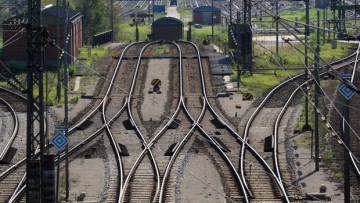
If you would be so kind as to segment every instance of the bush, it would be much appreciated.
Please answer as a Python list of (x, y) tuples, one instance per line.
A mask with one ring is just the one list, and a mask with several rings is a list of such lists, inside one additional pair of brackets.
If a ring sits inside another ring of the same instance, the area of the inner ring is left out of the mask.
[(72, 66), (69, 66), (68, 72), (69, 70), (69, 76), (72, 77), (74, 76), (76, 71), (76, 67), (74, 65), (70, 65)]

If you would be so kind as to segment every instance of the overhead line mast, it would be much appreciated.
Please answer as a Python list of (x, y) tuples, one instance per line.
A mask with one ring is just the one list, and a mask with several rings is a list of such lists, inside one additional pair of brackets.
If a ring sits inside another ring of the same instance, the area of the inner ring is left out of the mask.
[[(335, 77), (353, 91), (360, 94), (360, 90), (352, 83), (348, 80), (342, 77), (342, 75), (335, 70), (332, 66), (316, 53), (316, 51), (307, 44), (296, 35), (292, 29), (296, 30), (289, 24), (287, 19), (283, 19), (278, 16), (265, 8), (261, 8), (263, 7), (257, 3), (254, 3), (254, 7), (255, 6), (269, 15), (273, 17), (275, 21), (278, 21), (281, 25), (282, 26), (302, 44), (316, 56), (324, 63), (324, 65), (320, 64), (317, 65), (323, 66), (331, 70), (335, 75)], [(285, 42), (289, 42), (289, 39), (285, 40), (284, 37)], [(310, 57), (306, 55), (305, 56), (310, 59)], [(319, 27), (318, 29), (323, 29)], [(303, 54), (305, 53), (299, 52)]]

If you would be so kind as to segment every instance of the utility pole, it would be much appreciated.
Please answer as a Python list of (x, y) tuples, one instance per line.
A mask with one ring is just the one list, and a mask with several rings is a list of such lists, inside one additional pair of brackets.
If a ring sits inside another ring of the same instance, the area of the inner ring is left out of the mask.
[[(350, 145), (349, 125), (348, 125), (350, 121), (349, 114), (349, 110), (350, 100), (346, 99), (344, 99), (343, 111), (344, 123), (343, 137), (344, 145), (349, 147), (344, 147), (344, 203), (346, 203), (350, 202), (350, 159), (350, 155), (348, 149), (351, 150)], [(348, 68), (346, 67), (344, 71), (345, 74), (349, 73), (348, 72)]]
[(150, 20), (150, 0), (148, 0), (148, 19), (149, 25), (151, 23)]
[[(61, 65), (60, 58), (61, 50), (58, 49), (57, 52), (57, 96), (58, 102), (60, 101), (61, 97), (61, 72), (60, 74)], [(57, 11), (56, 28), (56, 44), (59, 45), (60, 45), (60, 10), (59, 0), (56, 0)], [(55, 198), (56, 202), (57, 202), (59, 198), (58, 194), (59, 196), (60, 170), (60, 150), (58, 153), (57, 171), (56, 182), (56, 193)]]
[(315, 51), (316, 51), (315, 59), (316, 63), (314, 64), (315, 68), (314, 72), (316, 84), (315, 85), (315, 97), (314, 101), (315, 109), (314, 107), (315, 125), (315, 170), (318, 171), (319, 171), (319, 125), (318, 112), (317, 112), (319, 107), (318, 104), (318, 98), (321, 93), (320, 90), (319, 68), (319, 57), (316, 55), (319, 55), (320, 49), (320, 44), (319, 46), (320, 40), (319, 41), (320, 35), (320, 13), (321, 12), (317, 11), (317, 41), (316, 39), (317, 46)]
[[(57, 55), (57, 84), (56, 93), (56, 97), (58, 101), (59, 102), (61, 98), (61, 83), (60, 68), (61, 64), (60, 63), (60, 50), (58, 50), (56, 51)], [(59, 17), (60, 11), (59, 4), (59, 0), (56, 0), (57, 11), (56, 28), (56, 44), (60, 45), (60, 38)]]
[(237, 87), (239, 91), (240, 88), (240, 80), (241, 80), (240, 76), (241, 72), (240, 67), (240, 32), (241, 34), (240, 29), (240, 13), (238, 10), (237, 15), (237, 22), (236, 27), (237, 33), (236, 37), (237, 45)]
[[(354, 9), (354, 13), (355, 17), (354, 15), (355, 18), (354, 23), (356, 27), (357, 17), (357, 9), (356, 8)], [(357, 3), (357, 0), (355, 0), (355, 4), (354, 4), (356, 7)]]
[[(279, 52), (279, 38), (278, 40), (279, 34), (279, 24), (277, 19), (276, 22), (276, 53), (278, 56)], [(278, 16), (278, 0), (276, 0), (276, 4), (275, 2), (276, 8), (276, 16)]]
[[(68, 137), (68, 66), (67, 68), (68, 62), (68, 58), (67, 54), (68, 50), (67, 32), (68, 28), (68, 19), (67, 4), (66, 0), (63, 0), (63, 43), (64, 55), (63, 60), (64, 66), (64, 70), (63, 75), (64, 73), (64, 79), (63, 83), (64, 87), (64, 103), (65, 101), (64, 110), (64, 120), (65, 132), (65, 136)], [(68, 145), (68, 143), (65, 147), (65, 188), (66, 192), (65, 196), (65, 200), (68, 200), (69, 196), (69, 161), (68, 152), (69, 150)]]
[[(43, 78), (44, 62), (44, 47), (46, 43), (45, 36), (47, 33), (42, 26), (41, 9), (41, 0), (28, 0), (28, 23), (26, 24), (27, 28), (27, 83), (27, 118), (26, 147), (26, 182), (27, 186), (26, 195), (26, 202), (30, 203), (41, 202), (45, 194), (44, 189), (45, 189), (44, 182), (45, 178), (43, 163), (45, 140), (44, 98)], [(34, 95), (34, 87), (38, 87), (38, 95)], [(38, 146), (40, 150), (38, 154), (36, 152)]]
[[(343, 9), (342, 10), (342, 22), (343, 26), (342, 24), (343, 30), (342, 29), (343, 35), (344, 38), (344, 35), (346, 32), (345, 20), (346, 16), (345, 18), (345, 11), (347, 10)], [(343, 2), (342, 5), (345, 6), (346, 5), (345, 0), (341, 1)]]
[(113, 5), (113, 0), (111, 0), (111, 26), (112, 34), (111, 39), (113, 43), (114, 41), (114, 20)]
[(322, 32), (323, 36), (323, 43), (325, 43), (325, 37), (326, 31), (325, 33), (326, 19), (326, 13), (327, 7), (325, 7), (323, 11), (323, 28)]
[[(304, 92), (306, 96), (305, 97), (305, 124), (302, 129), (303, 132), (312, 130), (311, 129), (311, 127), (309, 124), (309, 114), (308, 116), (309, 107), (308, 102), (309, 104), (308, 97), (308, 89), (309, 85), (307, 84), (306, 84)], [(309, 26), (309, 0), (305, 0), (306, 13), (305, 18), (306, 18), (305, 33), (305, 44), (309, 43), (308, 42), (308, 36), (310, 35)], [(305, 69), (304, 67), (305, 80), (308, 80), (308, 71), (309, 67), (308, 60), (308, 49), (306, 45), (305, 47)]]
[(214, 0), (210, 1), (212, 2), (211, 7), (211, 17), (212, 31), (212, 41), (214, 38)]
[[(336, 18), (336, 11), (337, 10), (333, 9), (333, 25), (334, 23), (333, 28), (334, 33), (333, 36), (334, 40), (336, 38), (335, 33), (339, 31), (339, 26), (338, 26), (339, 24), (337, 19)], [(339, 2), (336, 0), (331, 0), (332, 7), (333, 6), (337, 6), (335, 5)]]
[(232, 22), (232, 0), (230, 0), (229, 6), (230, 12), (230, 25)]

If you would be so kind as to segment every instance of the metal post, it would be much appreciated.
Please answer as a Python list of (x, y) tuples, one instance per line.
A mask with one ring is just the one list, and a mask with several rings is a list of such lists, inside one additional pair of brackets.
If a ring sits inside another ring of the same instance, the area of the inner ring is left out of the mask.
[(325, 37), (326, 31), (325, 33), (326, 19), (326, 12), (325, 12), (327, 8), (325, 7), (323, 11), (323, 31), (322, 29), (323, 37), (323, 43), (325, 43)]
[[(336, 31), (337, 26), (336, 19), (335, 8), (333, 11), (333, 31)], [(335, 6), (337, 4), (333, 1), (335, 0), (331, 0), (332, 7), (333, 6)], [(333, 39), (335, 39), (335, 32), (333, 32)]]
[(310, 159), (314, 158), (313, 157), (313, 148), (314, 142), (313, 144), (314, 135), (314, 131), (315, 130), (311, 129), (311, 154)]
[[(68, 58), (65, 52), (63, 57), (64, 63), (64, 70), (63, 75), (64, 73), (64, 79), (63, 83), (64, 87), (64, 103), (65, 101), (64, 110), (64, 117), (65, 135), (67, 138), (68, 134), (68, 85), (68, 66), (67, 68), (68, 62)], [(67, 39), (68, 21), (67, 16), (68, 16), (66, 4), (66, 0), (63, 0), (63, 48), (66, 53), (68, 51), (67, 46)], [(66, 145), (65, 150), (65, 179), (65, 187), (66, 193), (65, 200), (68, 200), (69, 196), (69, 168), (68, 145)]]
[[(307, 131), (311, 130), (311, 128), (309, 124), (309, 114), (308, 116), (309, 107), (308, 102), (309, 104), (308, 97), (308, 83), (305, 87), (304, 94), (305, 92), (305, 124), (302, 129), (302, 131)], [(305, 36), (305, 44), (309, 43), (308, 42), (308, 37), (310, 33), (309, 30), (309, 0), (305, 0), (306, 8), (306, 15)], [(308, 59), (307, 54), (308, 56), (308, 49), (305, 45), (305, 69), (304, 67), (305, 80), (309, 79), (308, 78), (308, 67), (309, 69)]]
[(139, 40), (139, 34), (138, 25), (137, 18), (135, 19), (136, 21), (135, 20), (136, 30), (136, 34), (135, 32), (136, 36), (136, 42), (140, 41)]
[[(61, 98), (61, 80), (60, 65), (61, 67), (60, 58), (60, 50), (58, 50), (56, 51), (57, 55), (57, 88), (56, 93), (57, 91), (56, 97), (58, 101), (59, 102)], [(59, 17), (60, 11), (59, 4), (59, 0), (56, 0), (57, 10), (56, 28), (56, 44), (60, 45), (60, 34)]]
[[(41, 0), (28, 0), (28, 8), (27, 41), (27, 54), (28, 58), (27, 63), (27, 117), (26, 160), (26, 175), (27, 173), (26, 181), (27, 186), (26, 195), (26, 202), (30, 203), (33, 202), (41, 202), (42, 193), (44, 186), (43, 182), (44, 182), (43, 170), (41, 160), (43, 159), (45, 142), (44, 107), (43, 71), (44, 67), (43, 55), (45, 42), (42, 28), (41, 9)], [(38, 87), (39, 95), (34, 95), (34, 86)], [(38, 146), (40, 150), (38, 155), (36, 155), (36, 150)], [(39, 126), (35, 132), (35, 125)], [(38, 105), (38, 109), (33, 106)]]
[[(338, 22), (337, 20), (338, 30), (336, 31), (340, 32), (338, 34), (338, 38), (342, 38), (343, 37), (342, 28), (341, 29), (342, 24), (341, 20), (342, 16), (342, 11), (340, 8), (338, 11)], [(341, 6), (341, 0), (339, 1), (340, 3)]]
[[(347, 148), (345, 147), (344, 148), (344, 203), (346, 203), (350, 202), (350, 161), (349, 152)], [(349, 130), (349, 126), (348, 124), (350, 120), (349, 115), (349, 110), (350, 100), (344, 99), (343, 112), (343, 116), (345, 121), (344, 123), (343, 140), (346, 147), (347, 145), (348, 146), (350, 150), (350, 141)], [(349, 69), (345, 68), (344, 73), (348, 73), (348, 70)]]
[(230, 25), (232, 22), (232, 0), (230, 0), (230, 4), (229, 2), (230, 6), (229, 4), (230, 14)]
[(148, 21), (150, 25), (150, 0), (148, 0)]
[(58, 157), (57, 155), (58, 159), (57, 157), (58, 160), (57, 165), (57, 169), (56, 184), (56, 188), (55, 201), (58, 202), (59, 198), (59, 187), (60, 179), (59, 181), (60, 177), (60, 155), (61, 151), (58, 151)]
[(247, 14), (247, 1), (245, 0), (243, 0), (243, 24), (245, 25), (246, 24)]
[[(354, 22), (356, 28), (357, 15), (357, 11), (356, 8), (354, 10), (355, 19)], [(355, 0), (355, 4), (354, 4), (356, 7), (357, 4), (357, 0)]]
[(237, 86), (239, 91), (240, 87), (240, 78), (241, 80), (240, 75), (240, 12), (237, 12), (237, 18), (236, 31), (237, 33), (236, 37), (237, 47), (237, 65), (236, 63), (237, 67)]
[(320, 88), (319, 69), (319, 64), (318, 66), (319, 61), (319, 57), (318, 57), (320, 49), (319, 45), (320, 41), (319, 39), (320, 35), (320, 14), (318, 10), (317, 12), (317, 41), (316, 39), (317, 45), (315, 52), (316, 50), (317, 56), (316, 54), (315, 59), (316, 62), (314, 66), (315, 66), (315, 70), (314, 71), (316, 84), (315, 85), (315, 97), (314, 101), (315, 105), (314, 111), (315, 121), (315, 170), (318, 171), (319, 171), (319, 126), (318, 122), (319, 122), (317, 110), (319, 108), (318, 105), (318, 98), (320, 94)]
[(110, 18), (111, 22), (111, 26), (112, 34), (111, 39), (113, 43), (114, 41), (114, 20), (113, 5), (113, 0), (111, 0), (111, 20)]
[[(346, 21), (345, 13), (345, 9), (342, 9), (342, 20), (343, 26), (341, 27), (343, 27), (342, 31), (343, 33), (343, 37), (346, 32), (345, 19)], [(345, 0), (343, 0), (343, 4), (341, 5), (346, 5)]]
[[(279, 34), (279, 24), (277, 19), (276, 22), (276, 53), (278, 56), (279, 52), (279, 38), (278, 40)], [(275, 3), (276, 7), (276, 16), (278, 16), (278, 0), (276, 0), (276, 5)]]
[(210, 1), (212, 2), (211, 7), (211, 17), (212, 31), (212, 41), (214, 38), (214, 0)]

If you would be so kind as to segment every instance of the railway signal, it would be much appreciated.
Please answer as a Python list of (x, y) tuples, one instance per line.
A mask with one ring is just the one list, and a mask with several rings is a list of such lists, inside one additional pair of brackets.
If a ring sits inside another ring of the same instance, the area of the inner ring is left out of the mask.
[(63, 149), (63, 147), (67, 145), (69, 142), (69, 140), (63, 133), (59, 132), (50, 140), (53, 144), (59, 151)]

